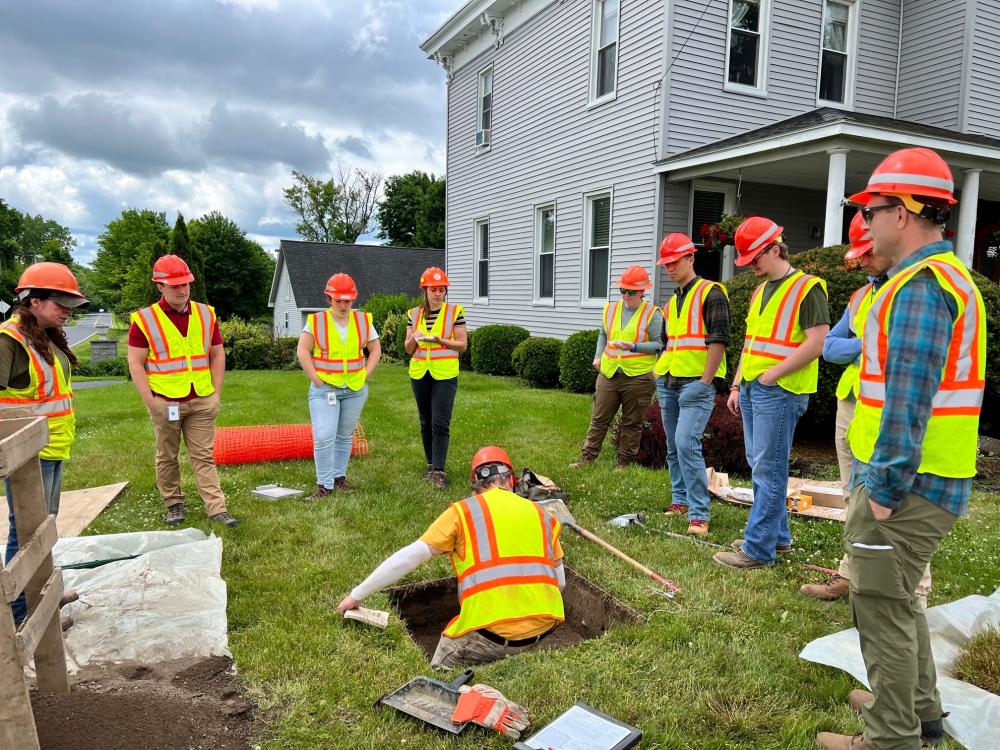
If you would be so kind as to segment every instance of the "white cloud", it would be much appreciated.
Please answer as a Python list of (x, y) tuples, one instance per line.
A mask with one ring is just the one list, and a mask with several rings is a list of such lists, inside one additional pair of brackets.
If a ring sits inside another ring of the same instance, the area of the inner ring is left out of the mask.
[(20, 168), (12, 166), (0, 167), (0, 195), (4, 195), (7, 202), (22, 212), (33, 214), (40, 214), (64, 224), (72, 225), (85, 222), (90, 218), (86, 204), (81, 199), (77, 186), (70, 181), (62, 169), (49, 166), (28, 165)]

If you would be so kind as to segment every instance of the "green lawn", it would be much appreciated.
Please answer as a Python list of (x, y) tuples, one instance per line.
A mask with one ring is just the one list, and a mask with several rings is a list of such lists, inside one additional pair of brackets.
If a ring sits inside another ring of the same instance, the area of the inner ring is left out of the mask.
[[(476, 670), (476, 680), (489, 684), (530, 708), (539, 727), (579, 699), (644, 729), (644, 748), (812, 748), (817, 730), (854, 731), (860, 726), (844, 703), (854, 680), (837, 670), (802, 662), (796, 654), (811, 639), (851, 626), (846, 604), (808, 601), (797, 593), (798, 585), (824, 577), (792, 564), (742, 574), (713, 564), (710, 549), (635, 529), (610, 529), (605, 520), (622, 512), (647, 511), (655, 527), (683, 532), (687, 522), (658, 514), (670, 497), (666, 472), (636, 469), (614, 474), (610, 450), (593, 466), (575, 474), (564, 467), (576, 457), (589, 420), (590, 398), (558, 391), (529, 390), (512, 380), (463, 373), (452, 428), (449, 492), (439, 494), (418, 479), (424, 468), (415, 407), (404, 368), (385, 364), (377, 370), (362, 419), (372, 454), (352, 461), (348, 475), (358, 489), (350, 497), (313, 505), (254, 500), (249, 489), (264, 482), (311, 489), (315, 478), (311, 461), (222, 468), (222, 482), (241, 527), (221, 532), (225, 542), (223, 573), (229, 588), (230, 643), (241, 675), (261, 709), (257, 741), (264, 748), (506, 748), (511, 742), (473, 730), (458, 738), (423, 731), (414, 723), (371, 708), (373, 701), (416, 675), (432, 673), (427, 660), (395, 617), (385, 633), (343, 622), (334, 611), (338, 600), (388, 554), (415, 539), (448, 503), (465, 495), (469, 457), (484, 443), (505, 446), (518, 466), (528, 465), (567, 488), (577, 521), (683, 587), (682, 596), (671, 602), (651, 590), (651, 582), (604, 551), (567, 530), (563, 538), (568, 564), (646, 616), (647, 622), (616, 629), (604, 637), (557, 653), (527, 654)], [(78, 440), (64, 476), (67, 489), (130, 479), (130, 489), (91, 526), (89, 534), (165, 528), (152, 470), (153, 438), (146, 414), (130, 384), (78, 392)], [(1000, 583), (1000, 506), (996, 496), (976, 492), (971, 517), (960, 522), (935, 560), (933, 604), (974, 593), (991, 593)], [(220, 425), (307, 422), (306, 379), (298, 372), (228, 373)], [(840, 524), (792, 519), (798, 561), (834, 566), (840, 555)], [(741, 534), (747, 510), (714, 503), (710, 540), (725, 544)], [(189, 523), (210, 530), (188, 470)], [(410, 576), (414, 580), (444, 576), (451, 566), (440, 557)], [(372, 607), (388, 607), (382, 593), (369, 600)]]

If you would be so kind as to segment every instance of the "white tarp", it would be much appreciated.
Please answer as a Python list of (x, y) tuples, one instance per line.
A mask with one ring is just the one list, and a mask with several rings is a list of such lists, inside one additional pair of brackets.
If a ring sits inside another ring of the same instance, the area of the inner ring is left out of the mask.
[(62, 538), (54, 549), (55, 564), (62, 565), (140, 555), (134, 559), (115, 562), (91, 569), (63, 569), (66, 590), (76, 590), (80, 599), (64, 608), (76, 622), (65, 634), (68, 667), (73, 671), (80, 666), (106, 663), (131, 662), (150, 664), (173, 659), (230, 655), (227, 644), (226, 585), (221, 576), (222, 540), (214, 536), (208, 537), (198, 529)]
[[(938, 686), (945, 711), (951, 714), (944, 721), (945, 730), (968, 750), (997, 750), (1000, 746), (1000, 697), (952, 677), (952, 664), (969, 639), (987, 627), (1000, 627), (1000, 588), (989, 597), (974, 595), (946, 604), (930, 608), (926, 612), (932, 650), (938, 674)], [(799, 655), (805, 660), (842, 669), (870, 688), (860, 649), (858, 632), (854, 628), (811, 641)]]

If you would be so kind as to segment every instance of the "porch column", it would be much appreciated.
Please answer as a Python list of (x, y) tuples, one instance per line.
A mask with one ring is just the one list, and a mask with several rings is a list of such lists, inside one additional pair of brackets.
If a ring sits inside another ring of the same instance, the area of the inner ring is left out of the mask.
[(826, 198), (826, 209), (823, 239), (823, 246), (828, 246), (841, 244), (843, 229), (843, 199), (845, 195), (845, 186), (848, 149), (828, 149), (829, 159), (828, 178)]
[(958, 224), (955, 239), (955, 251), (957, 256), (968, 268), (972, 268), (978, 204), (981, 169), (965, 169), (960, 198)]

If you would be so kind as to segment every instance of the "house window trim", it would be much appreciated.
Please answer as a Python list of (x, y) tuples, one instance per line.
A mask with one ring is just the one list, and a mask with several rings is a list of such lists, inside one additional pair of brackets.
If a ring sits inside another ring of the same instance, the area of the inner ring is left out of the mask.
[[(585, 308), (595, 308), (602, 309), (610, 300), (614, 242), (613, 237), (614, 205), (614, 186), (583, 193), (583, 229), (581, 247), (581, 274), (580, 307)], [(592, 227), (592, 200), (605, 196), (610, 197), (609, 210), (608, 281), (608, 296), (603, 298), (592, 298), (588, 296), (589, 282), (589, 243)]]
[(621, 0), (619, 0), (617, 32), (615, 40), (615, 68), (614, 87), (610, 92), (599, 97), (597, 96), (598, 74), (598, 47), (600, 39), (599, 26), (600, 18), (598, 14), (599, 5), (603, 0), (592, 0), (591, 47), (588, 98), (588, 110), (615, 100), (617, 96), (620, 67), (620, 47), (621, 25)]
[(761, 10), (760, 14), (758, 56), (758, 86), (748, 86), (744, 84), (733, 83), (728, 80), (732, 30), (732, 9), (734, 0), (728, 0), (726, 22), (725, 59), (723, 71), (723, 89), (728, 92), (764, 98), (767, 97), (767, 83), (769, 63), (769, 45), (771, 18), (771, 0), (759, 0)]
[[(473, 245), (474, 249), (473, 268), (473, 304), (488, 305), (489, 301), (488, 293), (490, 288), (487, 286), (487, 296), (483, 297), (479, 296), (480, 267), (480, 253), (481, 249), (480, 230), (480, 226), (487, 225), (487, 236), (490, 237), (491, 233), (491, 217), (488, 215), (474, 220), (474, 241)], [(488, 247), (488, 251), (490, 255), (487, 259), (487, 284), (489, 284), (489, 267), (492, 260), (492, 247)]]
[(845, 71), (845, 92), (844, 103), (820, 98), (822, 69), (823, 43), (823, 36), (825, 28), (827, 0), (823, 0), (818, 50), (816, 96), (816, 106), (821, 107), (828, 107), (854, 111), (855, 86), (857, 62), (859, 50), (859, 23), (861, 0), (830, 0), (840, 4), (848, 6), (849, 15), (847, 33), (847, 67)]
[[(552, 200), (534, 205), (533, 242), (533, 269), (532, 306), (555, 307), (555, 279), (556, 275), (555, 262), (557, 243), (558, 219), (558, 211), (556, 201)], [(541, 265), (540, 260), (542, 245), (542, 229), (541, 214), (545, 211), (550, 209), (554, 212), (553, 243), (552, 253), (553, 259), (552, 297), (548, 298), (540, 297)]]
[[(724, 194), (724, 212), (729, 215), (734, 215), (736, 203), (736, 185), (733, 183), (709, 180), (695, 180), (691, 183), (689, 198), (686, 227), (693, 229), (693, 209), (695, 192), (712, 192)], [(701, 240), (701, 237), (691, 237), (697, 246)]]
[(485, 153), (491, 151), (492, 139), (492, 133), (494, 120), (495, 82), (495, 77), (494, 64), (490, 63), (479, 70), (477, 76), (477, 93), (475, 118), (476, 128), (476, 132), (483, 130), (482, 123), (483, 76), (488, 72), (492, 75), (493, 81), (491, 85), (490, 128), (491, 136), (487, 145), (474, 145), (475, 154)]

